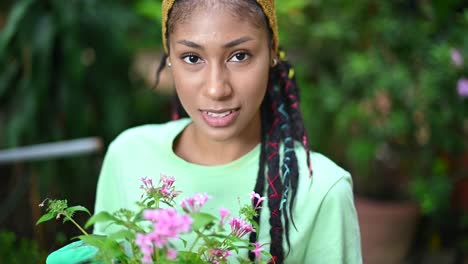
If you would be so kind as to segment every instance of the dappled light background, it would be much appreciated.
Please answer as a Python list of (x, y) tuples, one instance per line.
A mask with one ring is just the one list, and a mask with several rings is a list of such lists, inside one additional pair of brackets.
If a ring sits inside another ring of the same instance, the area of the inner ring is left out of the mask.
[[(289, 0), (277, 2), (281, 45), (292, 64), (301, 87), (301, 105), (313, 150), (325, 154), (352, 173), (357, 207), (361, 225), (365, 263), (463, 263), (468, 258), (468, 6), (462, 0), (442, 1), (377, 1), (365, 0), (351, 1)], [(67, 199), (70, 205), (81, 204), (92, 210), (97, 180), (103, 156), (109, 143), (124, 129), (146, 123), (160, 123), (169, 120), (173, 88), (169, 73), (163, 72), (160, 86), (154, 90), (155, 73), (162, 51), (160, 22), (161, 12), (159, 0), (110, 1), (9, 0), (0, 2), (0, 263), (41, 263), (48, 253), (66, 244), (79, 233), (69, 223), (53, 222), (34, 226), (43, 211), (37, 206), (44, 198)], [(47, 144), (44, 153), (32, 156), (30, 147), (46, 143), (58, 143), (59, 154), (54, 155)], [(85, 151), (69, 141), (91, 138), (96, 141)], [(87, 216), (77, 214), (77, 220), (84, 222)], [(11, 156), (12, 150), (20, 150), (15, 157)], [(391, 238), (376, 238), (377, 234)]]

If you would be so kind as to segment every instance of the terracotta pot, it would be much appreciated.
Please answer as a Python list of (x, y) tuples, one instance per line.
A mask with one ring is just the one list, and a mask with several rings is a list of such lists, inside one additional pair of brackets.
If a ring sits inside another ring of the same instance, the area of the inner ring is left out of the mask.
[(452, 195), (452, 203), (455, 209), (466, 212), (468, 212), (468, 177), (464, 177), (460, 179), (455, 183), (454, 188)]
[(407, 255), (409, 248), (410, 248), (420, 214), (418, 207), (414, 202), (383, 202), (362, 198), (356, 197), (355, 202), (360, 226), (361, 234), (362, 251), (364, 264), (390, 264), (403, 263), (404, 259)]

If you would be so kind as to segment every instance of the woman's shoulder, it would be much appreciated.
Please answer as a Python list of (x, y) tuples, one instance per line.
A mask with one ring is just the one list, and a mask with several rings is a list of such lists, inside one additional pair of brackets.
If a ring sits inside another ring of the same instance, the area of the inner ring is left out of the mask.
[(318, 177), (323, 178), (331, 184), (340, 180), (344, 178), (349, 178), (351, 177), (350, 173), (336, 163), (328, 157), (318, 152), (310, 152), (310, 157), (313, 174)]
[[(322, 199), (331, 192), (335, 192), (335, 190), (346, 189), (352, 190), (352, 181), (351, 174), (326, 156), (318, 152), (313, 151), (309, 151), (310, 159), (310, 164), (307, 164), (307, 159), (306, 150), (301, 146), (296, 146), (296, 150), (299, 170), (300, 170), (299, 181), (299, 187), (302, 191), (303, 194), (312, 193), (314, 197)], [(312, 170), (312, 174), (310, 174), (310, 167)]]
[[(323, 154), (315, 151), (307, 150), (301, 144), (297, 142), (295, 146), (295, 149), (299, 167), (302, 174), (308, 174), (310, 167), (312, 170), (312, 177), (318, 177), (321, 179), (326, 180), (330, 182), (334, 182), (339, 180), (344, 177), (351, 177), (349, 172), (344, 169), (336, 163), (331, 159)], [(309, 152), (310, 164), (307, 164), (307, 151)]]
[(110, 144), (109, 149), (126, 149), (126, 150), (143, 146), (150, 146), (156, 144), (161, 144), (171, 142), (183, 129), (191, 120), (187, 118), (177, 120), (159, 124), (147, 124), (129, 128), (120, 133)]

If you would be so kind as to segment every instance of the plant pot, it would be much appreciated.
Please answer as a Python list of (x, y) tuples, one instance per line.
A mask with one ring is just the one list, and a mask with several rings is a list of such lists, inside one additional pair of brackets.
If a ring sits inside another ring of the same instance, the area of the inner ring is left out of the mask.
[(468, 177), (464, 177), (460, 179), (454, 184), (454, 189), (452, 195), (452, 204), (455, 209), (461, 211), (468, 212)]
[(357, 197), (356, 196), (355, 201), (361, 233), (361, 238), (363, 259), (365, 264), (389, 264), (402, 263), (407, 255), (409, 249), (411, 245), (420, 213), (417, 204), (412, 202), (383, 202)]

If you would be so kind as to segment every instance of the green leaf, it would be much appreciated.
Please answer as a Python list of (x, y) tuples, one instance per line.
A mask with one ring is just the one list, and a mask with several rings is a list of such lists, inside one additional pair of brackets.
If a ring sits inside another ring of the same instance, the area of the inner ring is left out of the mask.
[(178, 259), (181, 259), (185, 261), (182, 263), (188, 263), (186, 264), (192, 263), (190, 264), (201, 263), (206, 263), (201, 260), (196, 253), (188, 251), (179, 251), (178, 254)]
[(103, 256), (107, 259), (111, 259), (116, 258), (123, 256), (124, 256), (125, 252), (123, 250), (120, 246), (118, 242), (114, 240), (109, 237), (96, 235), (87, 235), (89, 236), (82, 235), (84, 236), (79, 236), (80, 239), (85, 242), (93, 246), (98, 247)]
[(128, 240), (134, 240), (135, 238), (135, 237), (134, 233), (128, 230), (121, 230), (114, 233), (109, 236), (110, 239), (117, 240), (119, 241), (123, 239)]
[(146, 207), (150, 208), (156, 203), (154, 202), (156, 201), (153, 200), (149, 201), (146, 205)]
[(205, 213), (192, 213), (190, 215), (193, 220), (192, 229), (194, 230), (198, 230), (205, 227), (210, 224), (217, 220), (217, 218), (209, 214)]
[(69, 207), (66, 211), (67, 213), (72, 214), (77, 211), (81, 211), (85, 212), (89, 215), (91, 215), (91, 214), (88, 209), (82, 206), (72, 206), (74, 207)]
[(114, 221), (119, 220), (107, 212), (101, 212), (93, 216), (89, 219), (85, 225), (85, 229), (89, 227), (97, 222), (98, 222)]
[(0, 62), (0, 63), (4, 63), (7, 65), (1, 70), (3, 71), (0, 75), (0, 97), (2, 97), (8, 90), (9, 89), (13, 89), (14, 85), (12, 85), (14, 78), (18, 72), (19, 68), (18, 63), (13, 61), (8, 63), (4, 62)]
[(55, 217), (55, 214), (53, 213), (48, 213), (44, 215), (36, 222), (36, 226), (37, 225), (41, 223), (45, 222)]
[(18, 25), (23, 17), (25, 16), (27, 11), (29, 7), (32, 3), (34, 1), (30, 0), (26, 0), (24, 1), (19, 1), (13, 8), (8, 19), (7, 25), (5, 26), (0, 35), (0, 55), (5, 51), (8, 44), (10, 40), (13, 36), (14, 35)]
[(95, 246), (99, 248), (102, 248), (108, 238), (104, 236), (92, 235), (87, 236), (85, 235), (81, 235), (83, 236), (79, 236), (78, 238), (87, 243), (91, 245)]
[(188, 243), (186, 240), (179, 237), (179, 238), (182, 242), (184, 246), (182, 247), (186, 248)]

